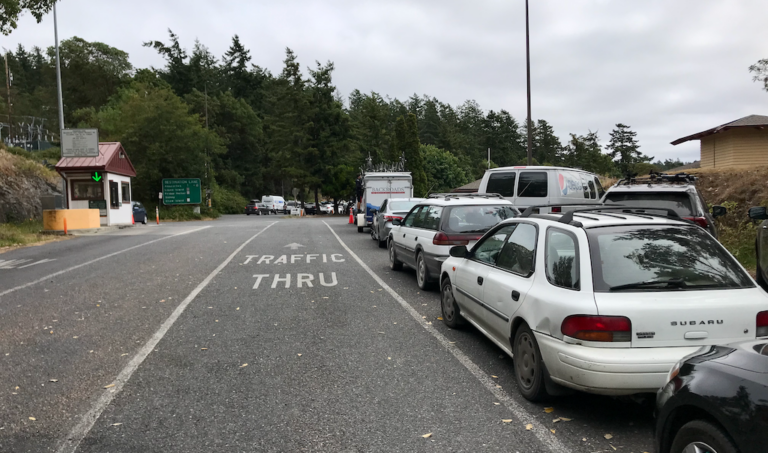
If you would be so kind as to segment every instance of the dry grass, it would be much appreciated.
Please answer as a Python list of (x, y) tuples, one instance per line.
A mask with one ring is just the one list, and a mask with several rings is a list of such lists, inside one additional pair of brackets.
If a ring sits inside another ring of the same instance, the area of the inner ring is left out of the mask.
[(19, 223), (0, 223), (0, 253), (22, 246), (38, 244), (61, 239), (57, 236), (41, 234), (43, 227), (42, 221), (27, 221)]
[(37, 162), (10, 153), (4, 149), (0, 147), (0, 175), (22, 177), (39, 177), (52, 184), (57, 184), (59, 181), (59, 175), (54, 171)]

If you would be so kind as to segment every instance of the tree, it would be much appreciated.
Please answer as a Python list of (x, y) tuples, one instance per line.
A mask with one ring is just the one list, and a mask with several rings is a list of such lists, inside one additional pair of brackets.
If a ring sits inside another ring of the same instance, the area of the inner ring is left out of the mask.
[(4, 35), (9, 35), (13, 30), (17, 28), (17, 21), (20, 15), (25, 11), (30, 12), (39, 24), (43, 16), (52, 10), (55, 0), (2, 0), (0, 3), (0, 31)]
[(469, 182), (469, 179), (461, 166), (458, 158), (449, 152), (438, 148), (432, 145), (422, 145), (419, 147), (424, 164), (424, 169), (426, 176), (428, 192), (433, 193), (448, 192)]
[(143, 43), (143, 47), (150, 47), (155, 49), (166, 61), (166, 68), (159, 70), (155, 69), (165, 81), (169, 83), (178, 96), (183, 96), (190, 93), (193, 88), (186, 50), (181, 47), (178, 36), (168, 29), (171, 44), (167, 45), (160, 41), (151, 41)]
[(542, 165), (558, 165), (562, 157), (562, 145), (558, 137), (556, 136), (552, 127), (546, 120), (538, 119), (534, 127), (533, 134), (533, 152), (534, 160), (542, 163)]
[(578, 168), (601, 175), (609, 175), (614, 173), (615, 169), (611, 156), (603, 153), (599, 143), (599, 139), (596, 132), (590, 132), (585, 136), (579, 136), (575, 134), (571, 134), (571, 139), (568, 144), (564, 149), (563, 161), (563, 165), (569, 167)]
[(361, 93), (356, 89), (350, 96), (349, 114), (351, 123), (354, 144), (360, 155), (364, 158), (370, 155), (375, 162), (390, 160), (391, 155), (390, 150), (392, 139), (392, 134), (388, 123), (389, 105), (378, 93), (373, 92), (369, 95)]
[[(397, 147), (405, 158), (406, 162), (405, 164), (406, 170), (411, 172), (414, 192), (414, 196), (425, 196), (428, 190), (427, 181), (420, 149), (420, 145), (418, 137), (418, 128), (416, 115), (410, 112), (407, 117), (403, 120), (404, 126), (403, 133), (403, 137), (396, 140)], [(399, 123), (402, 117), (398, 118)]]
[(768, 91), (768, 59), (763, 59), (752, 65), (749, 67), (749, 71), (754, 74), (753, 81), (762, 83), (764, 90)]
[(637, 132), (631, 130), (629, 126), (618, 123), (615, 128), (610, 134), (611, 139), (606, 148), (609, 150), (609, 154), (614, 161), (617, 169), (622, 175), (634, 172), (635, 164), (642, 162), (649, 162), (652, 158), (645, 157), (639, 150), (639, 145), (636, 139)]

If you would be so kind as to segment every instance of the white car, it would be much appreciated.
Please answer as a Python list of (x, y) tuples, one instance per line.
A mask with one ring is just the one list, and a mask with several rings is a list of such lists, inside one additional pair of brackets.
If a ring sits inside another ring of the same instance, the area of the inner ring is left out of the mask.
[(319, 209), (321, 213), (328, 214), (333, 214), (334, 212), (334, 207), (332, 203), (330, 202), (321, 202), (319, 206)]
[(521, 213), (509, 202), (496, 195), (460, 194), (437, 194), (419, 202), (402, 220), (393, 218), (387, 241), (391, 270), (400, 270), (404, 263), (416, 270), (417, 284), (422, 289), (429, 289), (439, 278), (441, 266), (444, 260), (448, 258), (451, 247), (457, 245), (471, 245), (490, 229), (501, 221), (517, 216)]
[(655, 392), (666, 383), (667, 374), (675, 363), (703, 346), (730, 343), (768, 336), (768, 296), (719, 242), (695, 224), (681, 219), (673, 210), (595, 207), (578, 209), (564, 214), (530, 215), (531, 209), (489, 231), (470, 251), (465, 247), (451, 248), (451, 257), (443, 263), (440, 279), (442, 318), (450, 328), (469, 321), (514, 359), (514, 371), (520, 393), (529, 400), (537, 401), (564, 389), (554, 384), (596, 394), (615, 395)]

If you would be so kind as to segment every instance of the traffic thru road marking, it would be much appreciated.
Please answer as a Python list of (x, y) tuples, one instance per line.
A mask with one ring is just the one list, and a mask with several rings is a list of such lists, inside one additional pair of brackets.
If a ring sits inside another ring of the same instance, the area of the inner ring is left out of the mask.
[[(312, 282), (316, 280), (314, 274), (302, 273), (297, 274), (296, 284), (298, 288), (302, 288), (305, 285), (310, 288), (314, 287)], [(274, 289), (277, 288), (279, 283), (283, 283), (283, 288), (289, 288), (292, 280), (290, 272), (283, 277), (279, 274), (275, 274), (270, 288)], [(330, 273), (330, 282), (326, 282), (326, 277), (324, 273), (319, 273), (318, 280), (321, 286), (329, 287), (336, 286), (338, 283), (335, 271)], [(257, 279), (252, 289), (258, 289), (262, 279), (270, 277), (272, 274), (256, 274), (252, 277)]]
[(139, 350), (124, 369), (120, 372), (114, 381), (114, 387), (102, 393), (88, 412), (82, 416), (79, 422), (70, 432), (57, 449), (57, 453), (75, 453), (80, 443), (90, 431), (104, 410), (121, 391), (136, 370), (153, 350), (187, 307), (196, 297), (246, 245), (277, 222), (268, 225), (241, 245), (200, 283), (177, 307), (154, 334)]
[(551, 452), (560, 453), (571, 453), (569, 449), (557, 439), (552, 436), (550, 431), (530, 414), (516, 401), (502, 389), (498, 388), (496, 382), (477, 365), (462, 351), (452, 343), (429, 322), (422, 318), (420, 314), (352, 251), (327, 222), (323, 221), (341, 245), (362, 268), (410, 314), (414, 320), (440, 342), (443, 347), (447, 350), (489, 391), (500, 401), (521, 421), (533, 420), (531, 430), (543, 445), (547, 446)]
[(248, 264), (257, 257), (260, 257), (255, 264), (288, 264), (289, 256), (290, 256), (290, 263), (293, 264), (303, 261), (308, 264), (314, 261), (325, 263), (338, 263), (345, 262), (345, 259), (342, 254), (333, 254), (329, 255), (325, 254), (301, 254), (303, 255), (280, 255), (273, 263), (272, 261), (276, 257), (272, 255), (246, 255), (246, 260), (241, 264)]
[[(40, 260), (36, 262), (32, 259), (19, 259), (17, 260), (0, 260), (0, 269), (13, 269), (15, 268), (20, 269), (48, 262), (55, 261), (55, 259), (46, 259)], [(30, 264), (24, 264), (28, 262)]]

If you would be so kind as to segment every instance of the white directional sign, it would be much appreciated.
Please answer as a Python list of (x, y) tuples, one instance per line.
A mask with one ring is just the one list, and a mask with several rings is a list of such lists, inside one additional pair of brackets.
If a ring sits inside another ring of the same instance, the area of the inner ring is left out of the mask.
[(16, 260), (0, 260), (0, 269), (13, 269), (15, 268), (20, 269), (48, 262), (54, 261), (56, 259), (45, 259), (33, 262), (35, 260), (29, 259), (18, 259)]
[(98, 129), (62, 129), (60, 137), (61, 139), (61, 152), (62, 157), (99, 157), (99, 134)]
[(287, 247), (293, 250), (297, 250), (300, 247), (304, 247), (303, 245), (296, 243), (292, 243), (284, 246), (285, 247)]

